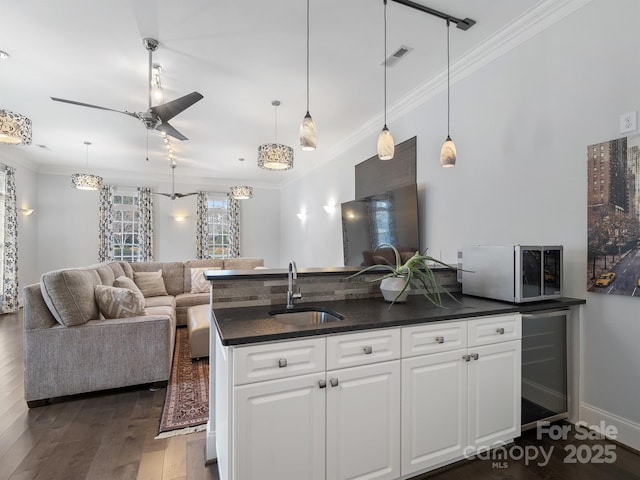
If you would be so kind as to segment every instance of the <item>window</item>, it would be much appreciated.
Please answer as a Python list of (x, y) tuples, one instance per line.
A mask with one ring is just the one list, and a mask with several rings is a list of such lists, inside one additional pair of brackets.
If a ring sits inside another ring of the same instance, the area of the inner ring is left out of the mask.
[(215, 193), (209, 193), (208, 198), (208, 215), (207, 254), (207, 258), (229, 258), (231, 251), (231, 241), (229, 227), (227, 194)]
[(138, 200), (137, 193), (114, 194), (114, 211), (113, 232), (114, 254), (114, 260), (119, 261), (135, 262), (139, 260), (138, 235), (138, 215), (137, 210)]

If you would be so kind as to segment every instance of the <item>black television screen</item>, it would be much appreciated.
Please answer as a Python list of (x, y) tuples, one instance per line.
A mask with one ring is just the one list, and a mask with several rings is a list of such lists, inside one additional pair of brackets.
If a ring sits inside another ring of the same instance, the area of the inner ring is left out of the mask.
[(416, 183), (407, 186), (341, 204), (343, 235), (344, 266), (363, 266), (382, 263), (394, 263), (393, 255), (389, 255), (390, 250), (385, 251), (381, 249), (374, 253), (375, 248), (384, 243), (393, 245), (402, 253), (406, 252), (411, 255), (419, 250), (419, 233), (417, 189)]

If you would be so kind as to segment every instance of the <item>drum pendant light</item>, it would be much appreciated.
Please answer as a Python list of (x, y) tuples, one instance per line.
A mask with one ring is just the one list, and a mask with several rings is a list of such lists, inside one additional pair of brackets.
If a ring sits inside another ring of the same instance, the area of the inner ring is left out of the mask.
[(315, 123), (309, 112), (309, 80), (310, 32), (310, 15), (309, 0), (307, 0), (307, 15), (306, 19), (307, 31), (306, 43), (307, 41), (306, 70), (306, 90), (307, 94), (306, 101), (306, 114), (300, 127), (300, 144), (303, 151), (315, 151), (317, 144), (317, 128)]
[(440, 157), (441, 167), (448, 168), (455, 166), (457, 154), (456, 148), (450, 136), (450, 49), (449, 42), (450, 22), (447, 18), (447, 137), (441, 149)]
[(380, 160), (391, 160), (394, 156), (395, 146), (393, 137), (387, 126), (387, 17), (386, 13), (387, 5), (387, 0), (383, 0), (384, 6), (384, 126), (378, 137), (377, 148), (378, 156)]

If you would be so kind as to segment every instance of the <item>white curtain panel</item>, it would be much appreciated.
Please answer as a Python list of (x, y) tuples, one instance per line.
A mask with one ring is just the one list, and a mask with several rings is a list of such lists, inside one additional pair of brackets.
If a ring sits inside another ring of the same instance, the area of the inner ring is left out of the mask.
[(101, 262), (114, 260), (113, 224), (114, 208), (114, 190), (113, 186), (107, 185), (102, 185), (99, 194), (99, 218), (98, 222), (99, 234), (98, 261)]
[(138, 187), (138, 208), (139, 234), (138, 238), (139, 246), (139, 261), (153, 261), (153, 203), (151, 189)]
[(15, 180), (15, 169), (7, 166), (5, 169), (5, 200), (4, 223), (4, 255), (3, 262), (4, 266), (3, 281), (2, 309), (2, 313), (14, 312), (18, 310), (18, 244), (16, 191)]
[(235, 258), (240, 257), (240, 208), (239, 201), (233, 198), (231, 194), (227, 192), (227, 210), (229, 230), (229, 258)]
[(209, 227), (208, 218), (208, 196), (207, 192), (198, 192), (197, 196), (196, 225), (196, 259), (203, 259), (208, 258), (208, 231)]

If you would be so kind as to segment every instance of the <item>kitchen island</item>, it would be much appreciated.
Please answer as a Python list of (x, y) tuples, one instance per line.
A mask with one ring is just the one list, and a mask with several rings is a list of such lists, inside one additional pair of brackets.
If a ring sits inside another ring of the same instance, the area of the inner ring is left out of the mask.
[(214, 303), (211, 352), (216, 352), (206, 457), (217, 458), (221, 479), (284, 478), (408, 478), (471, 456), (479, 450), (507, 443), (520, 434), (520, 313), (531, 310), (566, 308), (585, 301), (571, 298), (517, 305), (457, 295), (458, 302), (444, 296), (445, 308), (437, 308), (420, 296), (411, 296), (406, 304), (389, 305), (379, 298), (315, 301), (299, 304), (296, 308), (329, 311), (344, 316), (342, 320), (319, 324), (293, 325), (276, 320), (270, 312), (283, 310), (283, 305), (263, 305), (233, 308), (217, 308)]

